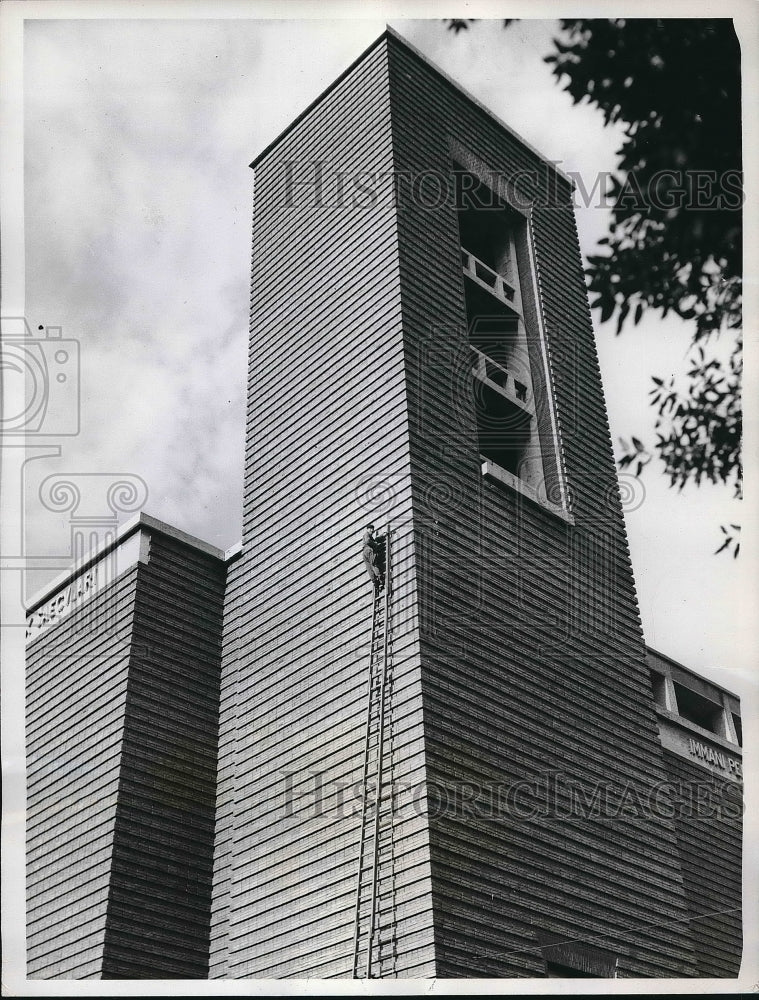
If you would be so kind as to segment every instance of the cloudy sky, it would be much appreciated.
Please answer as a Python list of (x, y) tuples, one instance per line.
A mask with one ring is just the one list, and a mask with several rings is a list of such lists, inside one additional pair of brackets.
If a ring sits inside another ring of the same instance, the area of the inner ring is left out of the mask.
[[(34, 499), (42, 479), (58, 473), (138, 476), (148, 485), (147, 512), (226, 549), (240, 536), (250, 232), (254, 186), (249, 161), (384, 29), (384, 20), (151, 19), (94, 19), (102, 5), (92, 4), (88, 17), (27, 20), (24, 36), (26, 315), (31, 327), (55, 325), (80, 343), (81, 433), (65, 441), (60, 458), (41, 458), (28, 465), (29, 553), (63, 554), (68, 543), (68, 515), (54, 514)], [(748, 568), (745, 561), (712, 554), (719, 541), (719, 523), (746, 519), (726, 489), (704, 487), (678, 495), (653, 468), (631, 487), (627, 524), (646, 638), (652, 646), (742, 692), (751, 665)], [(613, 170), (619, 137), (590, 106), (573, 107), (542, 61), (557, 27), (555, 21), (523, 21), (504, 32), (499, 21), (484, 21), (456, 37), (438, 20), (405, 20), (389, 16), (389, 23), (546, 156), (581, 174), (589, 189), (597, 172)], [(684, 370), (690, 334), (686, 325), (650, 317), (618, 338), (594, 316), (613, 437), (652, 437), (652, 414), (645, 402), (651, 378)], [(583, 252), (590, 253), (609, 223), (606, 209), (597, 206), (577, 209)]]

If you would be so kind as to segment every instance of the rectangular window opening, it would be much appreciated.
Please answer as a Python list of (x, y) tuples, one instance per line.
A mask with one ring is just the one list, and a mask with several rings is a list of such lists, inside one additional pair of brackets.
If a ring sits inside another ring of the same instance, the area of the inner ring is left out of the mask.
[(486, 375), (489, 380), (494, 382), (502, 388), (506, 389), (509, 385), (509, 380), (508, 371), (500, 366), (489, 361), (485, 357), (485, 365)]
[(483, 456), (519, 478), (524, 472), (523, 465), (529, 458), (529, 451), (533, 436), (533, 419), (529, 413), (518, 407), (501, 393), (481, 382), (475, 389), (475, 397), (480, 451)]
[(456, 199), (462, 248), (472, 255), (492, 272), (508, 277), (512, 270), (513, 259), (512, 242), (510, 236), (509, 211), (490, 188), (469, 172), (457, 167), (455, 171), (456, 189)]
[(546, 962), (546, 977), (551, 978), (602, 978), (601, 976), (592, 973), (581, 971), (575, 968), (558, 963)]
[(722, 707), (709, 700), (696, 692), (676, 682), (674, 684), (679, 716), (689, 721), (712, 733), (719, 734), (720, 717), (722, 712)]
[[(531, 264), (526, 220), (502, 201), (488, 185), (454, 163), (461, 252), (469, 341), (471, 345), (475, 411), (481, 457), (512, 476), (509, 484), (537, 500), (563, 510), (565, 503), (556, 435), (550, 410), (535, 399), (535, 391), (551, 394), (546, 385), (544, 350), (538, 328), (528, 330), (523, 313), (523, 296), (534, 295), (534, 282), (529, 280)], [(539, 306), (533, 302), (532, 314)]]

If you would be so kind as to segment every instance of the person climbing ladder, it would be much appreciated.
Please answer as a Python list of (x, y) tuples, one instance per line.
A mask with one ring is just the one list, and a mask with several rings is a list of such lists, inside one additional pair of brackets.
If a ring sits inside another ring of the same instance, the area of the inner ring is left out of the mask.
[(375, 529), (373, 524), (369, 524), (364, 528), (362, 554), (367, 571), (376, 591), (381, 590), (384, 584), (384, 539), (374, 536)]

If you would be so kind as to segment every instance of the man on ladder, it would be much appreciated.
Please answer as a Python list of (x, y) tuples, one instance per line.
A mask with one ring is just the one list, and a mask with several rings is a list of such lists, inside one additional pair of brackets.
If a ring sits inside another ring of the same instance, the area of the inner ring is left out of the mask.
[(369, 524), (364, 528), (363, 541), (363, 558), (367, 571), (377, 594), (381, 590), (384, 584), (384, 540), (374, 536), (375, 529), (373, 524)]

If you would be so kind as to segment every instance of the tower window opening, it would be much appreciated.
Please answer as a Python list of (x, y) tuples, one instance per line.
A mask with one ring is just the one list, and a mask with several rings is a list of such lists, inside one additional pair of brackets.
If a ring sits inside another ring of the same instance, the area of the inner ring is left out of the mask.
[(476, 388), (476, 405), (479, 447), (483, 456), (518, 477), (524, 473), (523, 464), (529, 460), (529, 450), (532, 439), (532, 418), (530, 414), (513, 403), (500, 392), (484, 383), (480, 383)]
[[(507, 209), (490, 189), (471, 174), (465, 171), (458, 170), (455, 175), (457, 182), (457, 206), (462, 249), (470, 253), (491, 272), (509, 277), (513, 264), (513, 249)], [(485, 269), (479, 267), (477, 276), (487, 281), (491, 279)]]
[[(532, 271), (532, 257), (527, 220), (482, 179), (454, 162), (454, 175), (469, 344), (471, 349), (475, 415), (483, 474), (508, 485), (557, 512), (566, 512), (566, 493), (561, 475), (556, 424), (552, 409), (548, 370)], [(528, 303), (529, 329), (522, 303)], [(536, 399), (536, 391), (548, 397)]]
[(719, 732), (719, 717), (722, 712), (722, 707), (709, 700), (696, 692), (676, 682), (674, 684), (679, 716), (715, 734)]
[(494, 382), (502, 388), (507, 389), (509, 381), (508, 371), (493, 363), (486, 358), (485, 361), (485, 367), (487, 378)]

